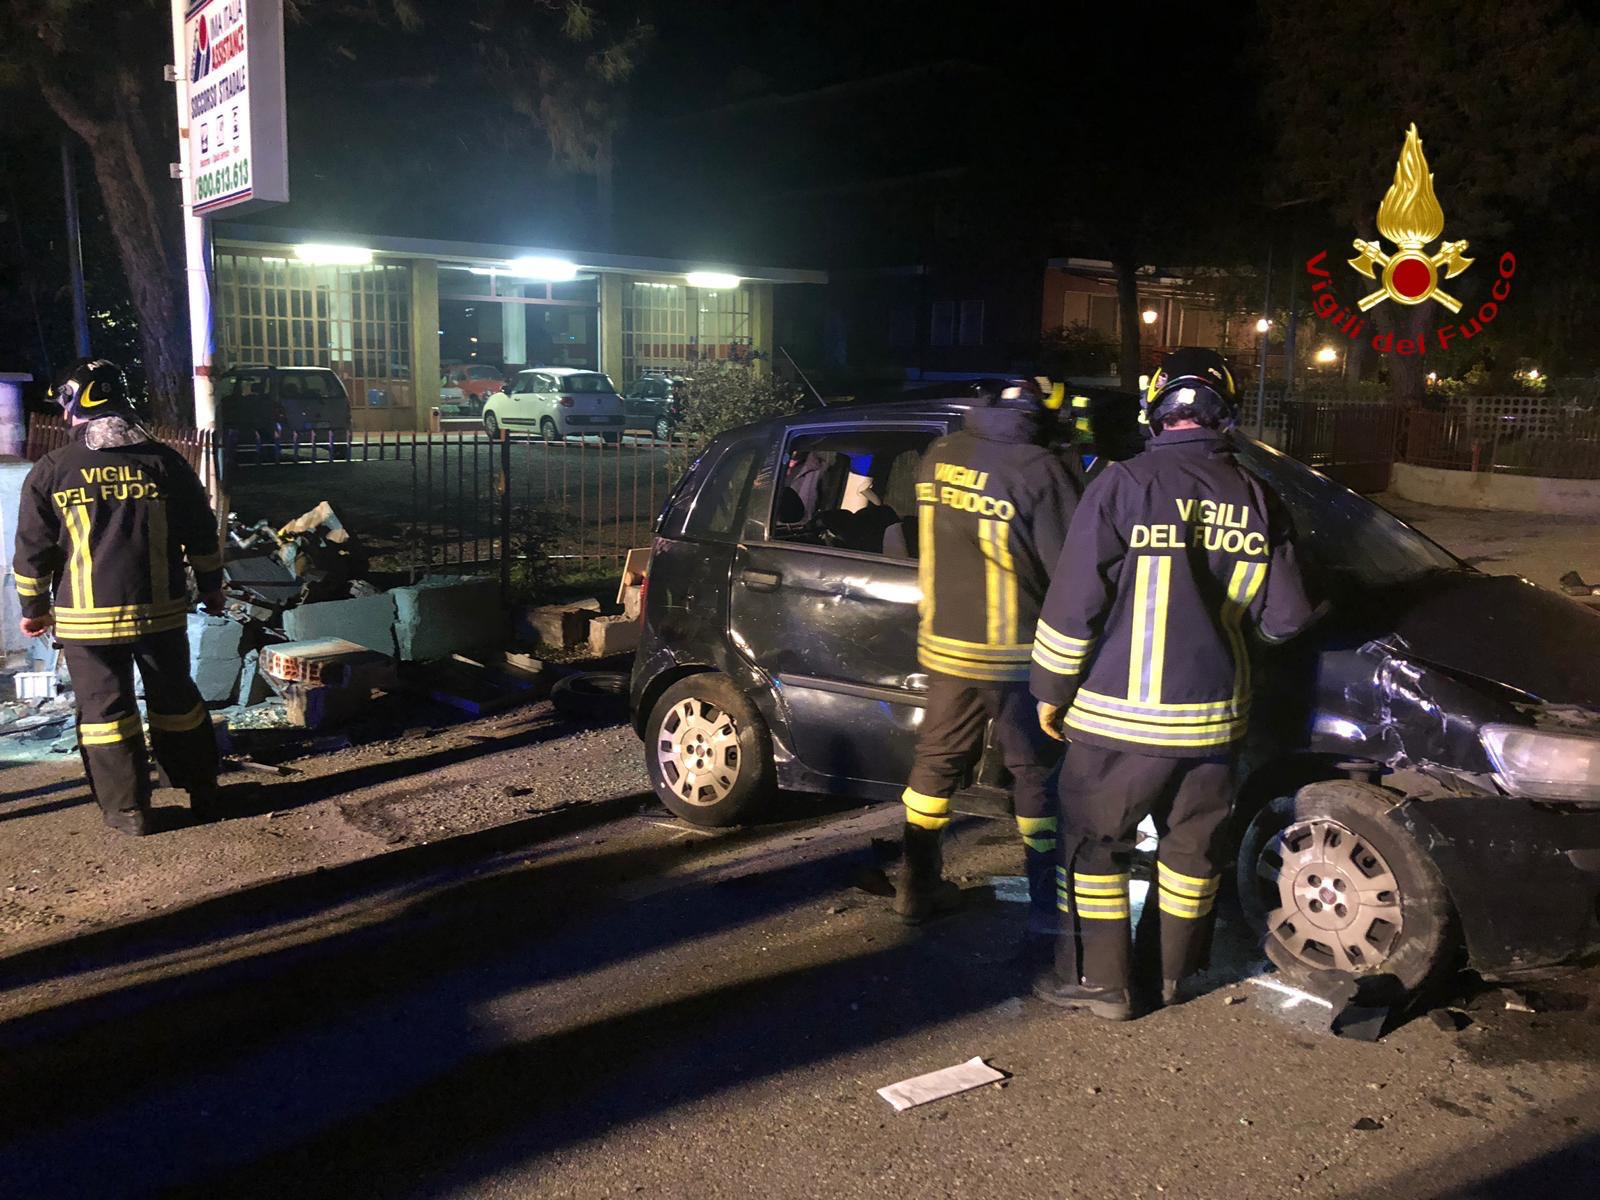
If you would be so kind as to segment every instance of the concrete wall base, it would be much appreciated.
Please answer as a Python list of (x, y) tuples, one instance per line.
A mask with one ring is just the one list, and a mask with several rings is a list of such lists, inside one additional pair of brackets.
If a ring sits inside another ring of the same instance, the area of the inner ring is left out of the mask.
[(1600, 480), (1557, 479), (1431, 468), (1396, 462), (1388, 491), (1406, 500), (1437, 506), (1600, 518)]

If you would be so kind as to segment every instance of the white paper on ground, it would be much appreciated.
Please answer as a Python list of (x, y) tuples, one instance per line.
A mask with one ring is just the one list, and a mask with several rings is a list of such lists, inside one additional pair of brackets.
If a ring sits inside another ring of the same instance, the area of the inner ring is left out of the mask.
[(981, 1057), (975, 1057), (964, 1063), (929, 1073), (878, 1089), (878, 1094), (891, 1104), (897, 1112), (1004, 1079), (1004, 1073), (988, 1066)]

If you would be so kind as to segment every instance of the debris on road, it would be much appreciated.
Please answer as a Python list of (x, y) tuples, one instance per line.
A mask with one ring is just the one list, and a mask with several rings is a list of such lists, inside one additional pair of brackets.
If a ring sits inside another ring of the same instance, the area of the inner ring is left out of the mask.
[(1365, 1132), (1381, 1130), (1385, 1127), (1383, 1122), (1371, 1117), (1363, 1116), (1353, 1123), (1352, 1130)]
[(878, 1089), (877, 1093), (882, 1097), (898, 1112), (979, 1087), (1008, 1079), (1006, 1074), (991, 1067), (979, 1055), (964, 1063), (915, 1077)]
[(1029, 904), (1029, 897), (1026, 878), (1018, 876), (991, 876), (989, 880), (996, 901)]
[(1503, 1000), (1505, 1010), (1514, 1012), (1527, 1013), (1531, 1014), (1539, 1011), (1531, 999), (1522, 993), (1510, 988), (1502, 988), (1500, 994)]

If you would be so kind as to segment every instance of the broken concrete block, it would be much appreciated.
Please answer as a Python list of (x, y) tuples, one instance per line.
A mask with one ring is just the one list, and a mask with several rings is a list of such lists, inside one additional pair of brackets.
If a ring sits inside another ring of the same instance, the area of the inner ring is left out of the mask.
[(338, 638), (393, 657), (396, 653), (395, 631), (396, 603), (391, 595), (384, 593), (356, 598), (301, 605), (284, 612), (283, 630), (291, 641)]
[(260, 666), (260, 649), (248, 651), (242, 662), (237, 703), (242, 707), (249, 707), (263, 702), (273, 695), (272, 688)]
[(191, 674), (205, 703), (231, 703), (242, 667), (244, 626), (226, 617), (214, 617), (204, 613), (190, 613), (188, 617)]
[(526, 640), (561, 648), (580, 644), (587, 640), (590, 620), (599, 614), (599, 603), (595, 601), (580, 606), (564, 605), (547, 605), (526, 610), (519, 621), (519, 634), (523, 634)]
[(396, 606), (396, 639), (399, 658), (405, 662), (425, 661), (503, 644), (506, 625), (500, 605), (499, 583), (495, 578), (429, 577), (415, 584), (391, 590)]
[(397, 684), (393, 660), (387, 655), (335, 637), (309, 641), (282, 643), (261, 650), (261, 668), (285, 702), (290, 723), (307, 728), (317, 728), (356, 716), (370, 702), (373, 689), (392, 690)]
[(273, 682), (275, 689), (281, 691), (280, 683), (288, 683), (333, 687), (362, 686), (368, 688), (392, 689), (397, 685), (393, 659), (378, 652), (335, 637), (309, 641), (286, 642), (264, 647), (261, 651), (261, 669)]
[(614, 616), (597, 617), (589, 623), (589, 647), (592, 655), (602, 657), (634, 651), (638, 647), (641, 635), (640, 621), (622, 614)]

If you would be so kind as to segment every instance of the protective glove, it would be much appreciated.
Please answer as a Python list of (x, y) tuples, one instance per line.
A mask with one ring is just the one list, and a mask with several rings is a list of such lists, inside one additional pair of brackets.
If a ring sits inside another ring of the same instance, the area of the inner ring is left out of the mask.
[(1064, 741), (1063, 726), (1066, 706), (1060, 706), (1041, 701), (1037, 705), (1038, 722), (1043, 732), (1054, 740)]

